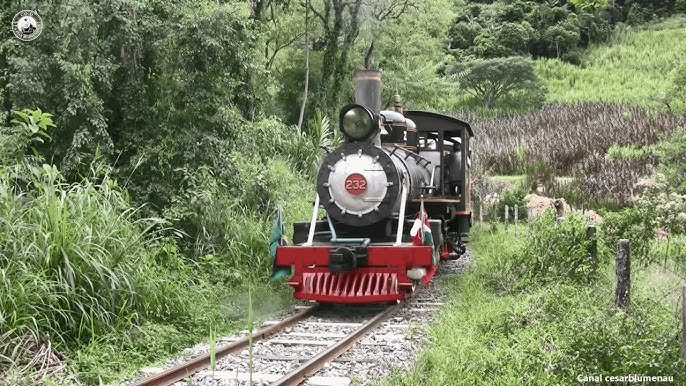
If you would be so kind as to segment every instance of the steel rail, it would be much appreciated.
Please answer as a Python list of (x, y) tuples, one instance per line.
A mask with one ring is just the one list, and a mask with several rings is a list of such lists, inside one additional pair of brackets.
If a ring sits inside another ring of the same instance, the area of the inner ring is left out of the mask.
[[(210, 353), (207, 353), (172, 368), (163, 372), (132, 384), (131, 386), (167, 386), (184, 379), (211, 365)], [(314, 305), (276, 324), (267, 327), (256, 332), (252, 336), (252, 341), (254, 342), (262, 340), (310, 316), (319, 305)], [(249, 336), (217, 348), (214, 359), (218, 359), (233, 352), (235, 352), (249, 346)]]
[(302, 365), (269, 385), (272, 386), (295, 386), (299, 384), (322, 368), (327, 363), (331, 361), (350, 349), (360, 339), (366, 334), (371, 331), (393, 314), (405, 305), (404, 302), (391, 306), (361, 326), (349, 335), (315, 356)]

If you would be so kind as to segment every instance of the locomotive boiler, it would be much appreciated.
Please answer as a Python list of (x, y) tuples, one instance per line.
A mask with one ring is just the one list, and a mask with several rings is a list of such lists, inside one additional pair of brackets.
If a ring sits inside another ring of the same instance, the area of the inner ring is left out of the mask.
[(397, 95), (392, 107), (381, 111), (381, 77), (378, 71), (363, 70), (355, 73), (355, 103), (343, 107), (339, 116), (339, 127), (345, 139), (338, 148), (328, 149), (318, 173), (312, 220), (294, 223), (293, 245), (277, 247), (275, 267), (293, 267), (294, 273), (289, 283), (295, 290), (295, 298), (328, 303), (368, 303), (400, 301), (420, 283), (426, 284), (432, 279), (441, 260), (459, 258), (465, 251), (464, 243), (471, 224), (469, 166), (469, 142), (474, 133), (467, 123), (452, 117), (424, 111), (405, 111)]

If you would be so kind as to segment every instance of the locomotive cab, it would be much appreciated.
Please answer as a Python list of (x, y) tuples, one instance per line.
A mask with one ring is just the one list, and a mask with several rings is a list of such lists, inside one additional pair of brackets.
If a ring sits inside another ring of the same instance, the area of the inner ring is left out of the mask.
[(406, 111), (405, 116), (415, 122), (417, 126), (418, 141), (418, 153), (425, 158), (429, 159), (438, 166), (436, 174), (441, 177), (437, 185), (438, 189), (436, 197), (426, 199), (425, 203), (431, 217), (443, 217), (447, 222), (447, 232), (457, 244), (462, 244), (462, 239), (468, 235), (471, 225), (471, 191), (469, 171), (471, 164), (469, 159), (470, 149), (470, 141), (473, 136), (473, 132), (469, 124), (455, 118), (429, 112), (419, 111)]

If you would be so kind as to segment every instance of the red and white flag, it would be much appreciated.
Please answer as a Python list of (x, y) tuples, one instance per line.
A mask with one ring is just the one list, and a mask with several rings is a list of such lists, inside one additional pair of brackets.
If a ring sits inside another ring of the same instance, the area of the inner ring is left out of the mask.
[(414, 223), (410, 231), (410, 234), (413, 238), (413, 245), (417, 246), (426, 245), (433, 245), (433, 241), (428, 215), (424, 208), (424, 203), (422, 199), (420, 207), (420, 210)]

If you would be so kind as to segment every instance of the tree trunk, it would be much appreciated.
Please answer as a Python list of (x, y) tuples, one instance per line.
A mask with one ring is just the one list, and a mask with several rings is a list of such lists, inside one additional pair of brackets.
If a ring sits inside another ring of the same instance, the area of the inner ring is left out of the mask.
[(490, 96), (487, 95), (482, 98), (482, 101), (484, 108), (488, 109), (492, 109), (494, 105), (493, 101)]
[(373, 57), (374, 41), (372, 41), (366, 54), (364, 59), (365, 63), (365, 69), (368, 70), (373, 70)]
[(345, 78), (348, 74), (346, 73), (348, 58), (348, 56), (357, 37), (359, 32), (359, 11), (363, 0), (356, 0), (353, 8), (350, 12), (350, 28), (345, 32), (343, 44), (340, 50), (340, 56), (337, 60), (333, 76), (333, 83), (329, 97), (329, 103), (333, 108), (337, 108), (339, 101), (341, 88)]
[[(338, 40), (341, 33), (343, 21), (343, 5), (340, 0), (333, 0), (331, 5), (328, 1), (325, 1), (325, 18), (324, 22), (325, 32), (325, 44), (326, 46), (324, 54), (322, 74), (320, 85), (319, 96), (317, 102), (322, 111), (329, 111), (326, 105), (329, 98), (329, 94), (331, 89), (331, 79), (335, 72), (336, 63), (338, 59)], [(331, 9), (333, 5), (333, 25), (329, 27), (331, 16)]]
[(298, 122), (298, 127), (299, 131), (302, 131), (302, 126), (307, 99), (308, 95), (309, 75), (309, 27), (308, 22), (309, 4), (309, 0), (306, 0), (305, 15), (305, 42), (306, 46), (305, 65), (305, 75), (304, 86), (303, 99), (301, 104)]

